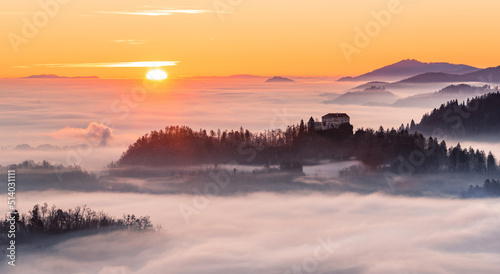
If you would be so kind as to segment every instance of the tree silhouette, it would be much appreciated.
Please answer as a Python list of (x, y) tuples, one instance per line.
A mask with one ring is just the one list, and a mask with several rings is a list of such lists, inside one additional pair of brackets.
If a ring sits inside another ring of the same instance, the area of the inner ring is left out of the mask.
[[(57, 209), (55, 205), (49, 210), (46, 202), (41, 210), (39, 204), (35, 205), (26, 218), (24, 214), (20, 216), (17, 211), (11, 213), (9, 217), (14, 217), (16, 224), (16, 238), (30, 237), (45, 234), (59, 234), (74, 231), (78, 231), (82, 230), (99, 232), (100, 231), (125, 230), (143, 231), (154, 230), (149, 216), (136, 217), (135, 215), (124, 215), (122, 219), (116, 219), (103, 212), (97, 212), (85, 206), (67, 210)], [(6, 240), (10, 229), (10, 223), (7, 217), (0, 223), (0, 232), (2, 240)], [(42, 211), (42, 216), (39, 215)]]
[(496, 160), (494, 156), (491, 151), (490, 151), (487, 158), (487, 170), (490, 172), (497, 172), (498, 169), (497, 166)]
[(298, 125), (291, 125), (284, 129), (274, 129), (253, 133), (242, 128), (237, 131), (220, 130), (216, 137), (214, 133), (209, 134), (204, 130), (195, 131), (186, 126), (171, 126), (159, 131), (153, 131), (141, 137), (125, 151), (117, 163), (110, 166), (110, 174), (127, 174), (133, 176), (132, 169), (125, 167), (144, 166), (166, 166), (226, 163), (232, 161), (242, 164), (253, 164), (268, 165), (297, 162), (301, 163), (309, 159), (341, 160), (355, 158), (374, 169), (387, 168), (394, 172), (398, 172), (402, 159), (408, 159), (418, 154), (422, 163), (413, 167), (415, 173), (435, 172), (472, 172), (481, 173), (487, 170), (494, 170), (494, 166), (489, 162), (483, 151), (462, 148), (460, 144), (455, 147), (448, 147), (445, 141), (439, 142), (437, 138), (425, 137), (419, 132), (411, 133), (405, 128), (386, 130), (381, 126), (376, 132), (372, 129), (359, 129), (354, 132), (351, 124), (345, 123), (336, 128), (321, 131), (307, 130), (302, 120)]
[(424, 114), (419, 124), (409, 128), (413, 131), (418, 131), (425, 134), (431, 134), (433, 130), (438, 128), (442, 130), (444, 134), (453, 137), (461, 137), (483, 135), (494, 135), (500, 133), (500, 92), (496, 92), (474, 98), (465, 102), (459, 103), (456, 99), (441, 105), (440, 108), (436, 108), (430, 113)]

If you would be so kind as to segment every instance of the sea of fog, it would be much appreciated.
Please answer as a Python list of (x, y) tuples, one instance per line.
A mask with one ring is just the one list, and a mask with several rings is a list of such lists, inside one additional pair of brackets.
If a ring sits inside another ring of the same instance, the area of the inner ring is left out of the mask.
[[(266, 78), (260, 77), (242, 76), (238, 77), (175, 79), (153, 86), (138, 80), (102, 79), (0, 79), (0, 114), (2, 118), (0, 125), (0, 148), (5, 156), (0, 159), (0, 166), (31, 158), (36, 161), (46, 160), (67, 165), (75, 163), (95, 172), (113, 160), (117, 160), (123, 151), (140, 136), (153, 130), (158, 130), (171, 125), (185, 125), (197, 130), (238, 129), (242, 127), (253, 131), (280, 128), (299, 123), (302, 118), (306, 122), (310, 117), (319, 118), (328, 112), (343, 112), (348, 113), (355, 128), (399, 127), (403, 123), (408, 123), (413, 119), (419, 121), (422, 115), (430, 110), (418, 108), (406, 109), (388, 107), (326, 104), (324, 102), (335, 98), (346, 91), (363, 83), (335, 82), (336, 78), (295, 78), (296, 83), (265, 83)], [(418, 85), (391, 91), (401, 97), (438, 90), (444, 85)], [(36, 150), (14, 148), (22, 143), (34, 148), (47, 144), (51, 146)], [(72, 147), (79, 144), (87, 144), (91, 148), (78, 150)]]
[[(84, 204), (96, 210), (102, 210), (116, 216), (128, 213), (139, 215), (150, 215), (154, 224), (163, 226), (161, 232), (138, 234), (123, 232), (76, 237), (59, 241), (48, 247), (18, 246), (18, 266), (10, 269), (12, 273), (261, 273), (497, 273), (500, 268), (500, 205), (496, 199), (471, 200), (398, 197), (379, 194), (361, 195), (350, 193), (331, 195), (317, 193), (285, 194), (258, 193), (242, 196), (209, 196), (136, 194), (118, 193), (85, 193), (46, 191), (19, 193), (19, 209), (26, 212), (34, 204), (47, 201), (62, 208), (70, 208)], [(180, 208), (193, 205), (198, 204), (196, 211), (188, 215), (181, 213)]]
[[(25, 213), (36, 204), (48, 203), (66, 209), (82, 205), (120, 217), (125, 213), (151, 216), (152, 223), (163, 226), (161, 231), (148, 233), (116, 232), (91, 236), (75, 235), (64, 237), (48, 246), (18, 244), (17, 267), (7, 269), (13, 273), (316, 273), (498, 273), (500, 266), (500, 205), (496, 199), (460, 199), (455, 195), (443, 195), (439, 198), (398, 196), (379, 193), (368, 194), (304, 191), (282, 193), (261, 191), (220, 196), (124, 193), (114, 192), (76, 192), (53, 190), (17, 193), (17, 208)], [(186, 125), (198, 130), (237, 129), (241, 126), (254, 131), (284, 127), (312, 117), (319, 118), (327, 112), (347, 112), (355, 128), (390, 128), (418, 120), (430, 109), (323, 104), (360, 83), (337, 83), (334, 78), (296, 78), (296, 83), (264, 83), (265, 78), (242, 76), (225, 78), (197, 78), (170, 80), (144, 93), (145, 84), (137, 80), (55, 79), (46, 80), (0, 79), (0, 130), (0, 165), (12, 164), (26, 159), (47, 160), (65, 165), (75, 163), (97, 173), (110, 162), (118, 159), (123, 151), (140, 136), (152, 130), (171, 125)], [(325, 178), (337, 178), (340, 170), (358, 162), (346, 161), (304, 167), (305, 179), (318, 182)], [(443, 85), (425, 85), (390, 91), (401, 97), (439, 90)], [(470, 146), (500, 155), (500, 144), (475, 141), (460, 142), (463, 148)], [(250, 172), (258, 166), (222, 166), (229, 170)], [(49, 145), (33, 150), (26, 146), (14, 148), (22, 143), (30, 146)], [(457, 190), (467, 189), (468, 182), (464, 182)], [(455, 145), (457, 141), (447, 139), (448, 145)], [(86, 149), (76, 146), (87, 143)], [(4, 263), (0, 272), (6, 272)]]

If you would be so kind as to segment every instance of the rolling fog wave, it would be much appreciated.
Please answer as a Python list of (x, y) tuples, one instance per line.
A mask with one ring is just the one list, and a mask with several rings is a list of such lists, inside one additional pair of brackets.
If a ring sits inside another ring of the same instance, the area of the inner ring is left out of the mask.
[[(361, 195), (350, 193), (335, 196), (316, 193), (297, 194), (256, 193), (243, 196), (216, 196), (202, 197), (190, 195), (161, 195), (122, 193), (87, 193), (52, 191), (46, 191), (39, 193), (19, 193), (20, 210), (25, 213), (32, 205), (48, 201), (66, 209), (84, 204), (115, 216), (128, 212), (138, 215), (150, 215), (153, 223), (163, 227), (163, 232), (136, 235), (124, 232), (78, 237), (56, 243), (50, 248), (40, 251), (31, 246), (20, 249), (20, 257), (14, 273), (307, 273), (496, 273), (500, 267), (500, 205), (497, 199), (472, 200), (398, 197), (379, 194)], [(188, 219), (179, 208), (191, 208)]]

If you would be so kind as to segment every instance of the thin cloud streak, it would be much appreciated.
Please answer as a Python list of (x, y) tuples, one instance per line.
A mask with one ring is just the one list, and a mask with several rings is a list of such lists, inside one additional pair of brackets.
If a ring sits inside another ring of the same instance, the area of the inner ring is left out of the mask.
[(15, 66), (12, 68), (26, 68), (37, 67), (60, 68), (83, 68), (106, 67), (150, 67), (148, 68), (154, 67), (175, 66), (180, 61), (139, 61), (137, 62), (120, 62), (98, 63), (79, 63), (73, 64), (69, 63), (65, 64), (38, 64), (30, 66)]
[(121, 39), (119, 40), (111, 40), (111, 42), (118, 43), (128, 44), (132, 45), (136, 45), (145, 44), (146, 42), (146, 40), (127, 39)]
[(176, 14), (195, 14), (210, 13), (214, 11), (208, 10), (197, 10), (185, 9), (181, 10), (169, 9), (155, 9), (151, 10), (147, 10), (129, 11), (98, 11), (94, 13), (107, 14), (128, 15), (154, 16), (170, 16)]

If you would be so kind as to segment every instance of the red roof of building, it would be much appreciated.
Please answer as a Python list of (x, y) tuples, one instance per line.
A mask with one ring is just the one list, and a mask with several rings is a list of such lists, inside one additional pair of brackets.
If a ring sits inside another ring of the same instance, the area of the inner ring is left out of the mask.
[(329, 113), (327, 114), (321, 117), (324, 118), (349, 118), (349, 116), (345, 113)]

